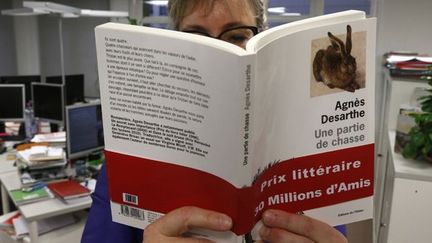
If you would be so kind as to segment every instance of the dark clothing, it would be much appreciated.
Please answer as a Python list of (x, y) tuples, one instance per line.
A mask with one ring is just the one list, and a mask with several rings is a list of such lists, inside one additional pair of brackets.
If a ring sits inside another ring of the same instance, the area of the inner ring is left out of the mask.
[(92, 195), (92, 204), (85, 227), (81, 241), (81, 243), (141, 243), (142, 241), (143, 230), (128, 226), (123, 225), (112, 221), (110, 203), (108, 188), (108, 184), (105, 166), (102, 166), (95, 190), (95, 191)]

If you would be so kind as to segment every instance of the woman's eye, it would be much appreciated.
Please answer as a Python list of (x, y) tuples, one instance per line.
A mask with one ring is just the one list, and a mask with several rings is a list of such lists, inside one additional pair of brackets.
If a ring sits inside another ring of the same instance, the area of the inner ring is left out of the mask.
[(248, 40), (248, 38), (246, 36), (242, 35), (233, 35), (232, 37), (231, 35), (227, 41), (231, 43), (242, 43)]

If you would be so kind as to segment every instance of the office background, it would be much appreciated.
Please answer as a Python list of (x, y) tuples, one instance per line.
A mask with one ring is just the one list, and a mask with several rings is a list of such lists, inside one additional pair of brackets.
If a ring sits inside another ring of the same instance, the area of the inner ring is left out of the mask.
[[(0, 74), (4, 76), (9, 75), (22, 75), (39, 74), (43, 76), (60, 75), (60, 50), (58, 30), (58, 21), (56, 17), (48, 16), (13, 17), (0, 15), (0, 65)], [(415, 0), (411, 1), (397, 0), (371, 0), (370, 16), (378, 16), (377, 65), (381, 63), (383, 54), (392, 50), (407, 50), (422, 53), (432, 53), (432, 46), (429, 41), (432, 36), (430, 30), (432, 2), (428, 0)], [(98, 89), (96, 59), (93, 29), (96, 25), (109, 21), (109, 18), (101, 18), (84, 17), (80, 18), (63, 18), (63, 40), (66, 74), (85, 73), (85, 86), (86, 96), (94, 97), (98, 96)], [(91, 9), (128, 11), (128, 1), (112, 0), (60, 0), (55, 2), (80, 8)], [(22, 1), (16, 0), (0, 1), (0, 9), (8, 9), (22, 6)], [(381, 68), (377, 68), (377, 94), (383, 92), (379, 80), (383, 78), (380, 72)]]
[[(60, 57), (59, 22), (57, 17), (51, 16), (41, 16), (15, 17), (0, 15), (0, 76), (41, 74), (43, 77), (61, 74)], [(383, 112), (382, 107), (383, 100), (381, 95), (384, 91), (382, 62), (384, 53), (397, 50), (410, 51), (432, 55), (431, 33), (432, 13), (432, 0), (370, 0), (370, 15), (378, 18), (377, 48), (376, 59), (377, 66), (376, 71), (376, 91), (377, 95), (376, 114)], [(62, 28), (65, 74), (74, 74), (83, 73), (85, 77), (85, 96), (98, 98), (99, 94), (94, 36), (94, 27), (110, 20), (109, 18), (103, 18), (82, 17), (80, 18), (62, 18)], [(128, 11), (128, 1), (114, 0), (57, 0), (53, 2), (85, 9)], [(0, 9), (9, 9), (21, 7), (23, 2), (19, 0), (2, 0), (0, 4)], [(377, 135), (384, 132), (377, 129)], [(377, 125), (380, 116), (376, 115)], [(321, 0), (309, 0), (315, 3)]]

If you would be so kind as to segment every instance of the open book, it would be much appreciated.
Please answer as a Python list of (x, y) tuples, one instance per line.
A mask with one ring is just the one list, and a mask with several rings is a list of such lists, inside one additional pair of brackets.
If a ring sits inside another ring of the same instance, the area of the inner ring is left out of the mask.
[(104, 129), (106, 156), (113, 221), (143, 228), (164, 213), (184, 205), (193, 205), (226, 213), (234, 219), (233, 232), (240, 235), (250, 232), (266, 208), (274, 208), (303, 213), (334, 225), (372, 218), (374, 147), (374, 84), (376, 20), (365, 18), (365, 13), (358, 11), (348, 11), (294, 22), (267, 30), (255, 36), (248, 42), (246, 50), (228, 43), (210, 38), (174, 31), (111, 23), (101, 25), (96, 28), (96, 40)]

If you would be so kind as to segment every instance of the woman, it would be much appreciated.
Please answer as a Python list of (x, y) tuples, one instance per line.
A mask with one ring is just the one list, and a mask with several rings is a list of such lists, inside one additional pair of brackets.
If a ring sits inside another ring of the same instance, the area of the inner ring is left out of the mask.
[[(105, 169), (103, 169), (95, 192), (93, 196), (93, 204), (83, 236), (82, 242), (194, 242), (198, 242), (198, 239), (182, 237), (188, 230), (196, 227), (220, 231), (229, 231), (232, 226), (232, 221), (227, 215), (195, 207), (183, 207), (170, 212), (146, 228), (144, 233), (140, 230), (111, 222)], [(176, 30), (208, 36), (226, 41), (244, 48), (248, 40), (259, 31), (265, 29), (264, 12), (261, 0), (169, 0), (170, 15)], [(302, 215), (292, 214), (279, 210), (268, 210), (262, 215), (263, 226), (259, 232), (262, 239), (268, 242), (296, 242), (339, 243), (347, 242), (344, 236), (332, 227), (324, 223)]]

